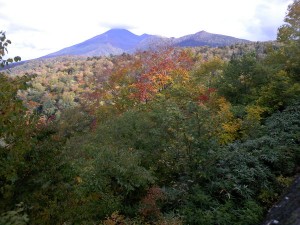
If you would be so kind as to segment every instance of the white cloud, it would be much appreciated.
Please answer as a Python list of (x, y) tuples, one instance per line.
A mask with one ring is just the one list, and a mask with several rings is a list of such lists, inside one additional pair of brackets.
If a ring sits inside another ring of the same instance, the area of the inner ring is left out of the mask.
[(137, 34), (150, 33), (170, 37), (177, 37), (197, 32), (201, 30), (259, 41), (275, 39), (277, 29), (282, 23), (288, 4), (292, 1), (286, 0), (206, 0), (138, 0), (87, 0), (83, 1), (65, 0), (5, 0), (0, 0), (0, 30), (6, 30), (9, 38), (14, 42), (9, 49), (11, 55), (20, 55), (25, 59), (35, 58), (74, 44), (78, 43), (104, 32), (110, 28), (121, 27), (128, 29)]

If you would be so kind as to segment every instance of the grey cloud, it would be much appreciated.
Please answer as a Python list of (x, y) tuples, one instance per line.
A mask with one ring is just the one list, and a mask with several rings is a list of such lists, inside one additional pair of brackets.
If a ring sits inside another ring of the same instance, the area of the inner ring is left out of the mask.
[[(264, 41), (271, 40), (275, 40), (277, 36), (277, 31), (279, 26), (281, 25), (279, 20), (274, 18), (272, 14), (272, 10), (271, 10), (273, 6), (277, 4), (287, 5), (285, 4), (289, 2), (289, 0), (265, 0), (261, 2), (261, 4), (256, 7), (255, 16), (255, 21), (251, 22), (251, 20), (248, 26), (247, 25), (247, 30), (249, 34), (253, 37), (253, 40)], [(282, 24), (284, 18), (281, 18)]]
[(268, 24), (264, 25), (248, 26), (247, 28), (248, 34), (249, 32), (251, 37), (252, 35), (252, 40), (255, 41), (261, 41), (276, 40), (277, 34), (277, 27), (273, 25), (266, 25)]

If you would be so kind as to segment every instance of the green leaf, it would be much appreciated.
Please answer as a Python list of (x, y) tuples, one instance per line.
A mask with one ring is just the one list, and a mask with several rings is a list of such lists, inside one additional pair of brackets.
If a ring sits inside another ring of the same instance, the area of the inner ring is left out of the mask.
[(15, 58), (14, 56), (14, 61), (17, 62), (21, 61), (21, 57), (20, 56), (16, 56)]

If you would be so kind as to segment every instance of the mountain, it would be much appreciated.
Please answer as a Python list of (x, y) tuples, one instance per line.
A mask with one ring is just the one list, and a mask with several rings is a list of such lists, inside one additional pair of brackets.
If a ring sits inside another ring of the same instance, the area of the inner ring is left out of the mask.
[(233, 37), (224, 35), (216, 34), (209, 33), (205, 31), (201, 31), (194, 34), (188, 35), (178, 38), (174, 40), (174, 44), (175, 46), (186, 47), (191, 47), (204, 46), (206, 45), (212, 47), (229, 46), (238, 43), (250, 43), (250, 41), (244, 39), (240, 39)]
[(111, 29), (111, 30), (87, 40), (81, 43), (65, 48), (61, 50), (42, 57), (43, 58), (47, 58), (68, 55), (93, 56), (107, 55), (111, 54), (116, 55), (124, 53), (131, 53), (137, 50), (144, 50), (148, 48), (155, 47), (162, 45), (175, 46), (182, 47), (211, 46), (211, 47), (226, 46), (238, 43), (247, 43), (251, 41), (246, 40), (218, 34), (209, 33), (205, 31), (201, 31), (197, 33), (188, 35), (178, 38), (169, 38), (146, 34), (141, 35), (137, 35), (125, 29)]
[(73, 55), (94, 56), (105, 55), (114, 54), (114, 55), (123, 53), (124, 51), (129, 53), (135, 51), (137, 46), (144, 40), (150, 38), (155, 38), (155, 35), (144, 34), (139, 36), (134, 34), (127, 30), (123, 29), (111, 29), (111, 30), (87, 40), (81, 43), (71, 46), (45, 56), (42, 58), (46, 58), (67, 55)]

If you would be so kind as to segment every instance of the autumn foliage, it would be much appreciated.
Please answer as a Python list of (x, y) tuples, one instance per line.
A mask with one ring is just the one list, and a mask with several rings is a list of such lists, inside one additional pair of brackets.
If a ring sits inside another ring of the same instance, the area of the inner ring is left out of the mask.
[(68, 57), (34, 60), (11, 69), (8, 74), (0, 73), (0, 224), (81, 224), (130, 225), (139, 224), (178, 225), (185, 224), (252, 225), (261, 223), (270, 206), (277, 201), (284, 188), (290, 185), (300, 165), (299, 139), (300, 125), (299, 42), (297, 28), (299, 1), (295, 0), (290, 7), (284, 24), (279, 30), (278, 39), (283, 43), (253, 43), (211, 48), (205, 46), (198, 48), (178, 48), (162, 47), (157, 49), (113, 56), (89, 57)]

